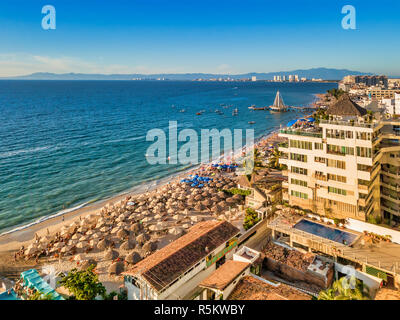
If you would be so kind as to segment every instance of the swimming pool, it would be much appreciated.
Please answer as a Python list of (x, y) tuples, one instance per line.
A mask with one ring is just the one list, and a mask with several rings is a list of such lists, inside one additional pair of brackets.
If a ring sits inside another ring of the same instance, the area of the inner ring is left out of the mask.
[(7, 291), (0, 294), (0, 300), (21, 300), (17, 295), (13, 289), (11, 289), (10, 295)]
[(352, 233), (346, 232), (336, 229), (324, 226), (324, 225), (307, 220), (303, 219), (293, 227), (297, 229), (309, 233), (343, 244), (351, 245), (356, 239), (358, 235)]

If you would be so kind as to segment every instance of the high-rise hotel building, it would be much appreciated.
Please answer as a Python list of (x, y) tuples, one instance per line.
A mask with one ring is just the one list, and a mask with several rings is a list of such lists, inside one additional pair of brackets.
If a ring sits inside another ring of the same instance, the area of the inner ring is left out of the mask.
[(365, 221), (378, 216), (393, 221), (400, 222), (400, 120), (387, 119), (369, 120), (370, 116), (366, 110), (353, 102), (348, 96), (344, 95), (338, 102), (327, 109), (329, 120), (321, 120), (318, 125), (304, 125), (297, 128), (292, 128), (281, 130), (279, 136), (287, 138), (288, 142), (279, 148), (282, 153), (280, 163), (287, 165), (288, 182), (284, 186), (283, 199), (289, 201), (290, 205), (301, 207), (323, 215), (340, 218), (352, 218)]

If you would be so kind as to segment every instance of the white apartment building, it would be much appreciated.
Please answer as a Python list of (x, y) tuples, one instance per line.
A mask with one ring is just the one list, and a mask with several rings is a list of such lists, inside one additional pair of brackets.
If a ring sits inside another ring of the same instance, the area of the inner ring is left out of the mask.
[(368, 217), (377, 215), (390, 220), (400, 221), (400, 121), (389, 120), (379, 121), (368, 121), (365, 109), (355, 103), (345, 94), (336, 104), (328, 108), (327, 112), (330, 116), (330, 120), (321, 120), (320, 124), (309, 128), (304, 127), (281, 130), (279, 136), (289, 139), (287, 145), (282, 146), (278, 149), (283, 153), (280, 163), (287, 165), (288, 183), (282, 187), (288, 188), (283, 197), (292, 205), (301, 207), (323, 215), (327, 215), (342, 218), (351, 218), (366, 221)]
[(395, 93), (394, 95), (394, 99), (382, 99), (382, 103), (385, 105), (386, 109), (386, 113), (387, 113), (392, 116), (395, 115), (400, 115), (400, 95), (399, 93)]

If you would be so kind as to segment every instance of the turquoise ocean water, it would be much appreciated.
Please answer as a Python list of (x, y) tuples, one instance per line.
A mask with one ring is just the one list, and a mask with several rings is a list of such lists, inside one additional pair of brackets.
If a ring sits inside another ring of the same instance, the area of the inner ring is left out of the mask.
[[(169, 121), (178, 121), (178, 131), (186, 128), (199, 129), (254, 129), (256, 138), (265, 134), (303, 114), (299, 112), (272, 114), (266, 111), (251, 111), (247, 108), (252, 105), (260, 107), (272, 104), (277, 90), (281, 92), (286, 105), (309, 105), (315, 98), (314, 94), (323, 92), (338, 85), (331, 83), (287, 83), (247, 82), (186, 82), (164, 81), (0, 81), (0, 233), (54, 214), (63, 210), (109, 197), (132, 189), (146, 186), (186, 169), (184, 165), (149, 165), (145, 159), (146, 150), (152, 144), (145, 139), (147, 131), (154, 128), (167, 130)], [(232, 116), (233, 108), (238, 108), (238, 116)], [(215, 109), (222, 110), (223, 115), (215, 114)], [(206, 110), (202, 116), (195, 115), (201, 110)], [(226, 109), (221, 104), (232, 105)], [(248, 121), (256, 121), (252, 126)]]

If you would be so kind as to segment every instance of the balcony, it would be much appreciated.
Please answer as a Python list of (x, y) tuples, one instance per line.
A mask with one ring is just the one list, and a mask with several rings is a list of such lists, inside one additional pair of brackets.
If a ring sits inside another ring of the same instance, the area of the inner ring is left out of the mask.
[(318, 180), (325, 181), (325, 182), (327, 181), (327, 177), (326, 175), (322, 175), (316, 174), (315, 173), (311, 176), (314, 176), (312, 177)]
[(320, 122), (320, 124), (327, 124), (343, 126), (348, 126), (366, 128), (370, 128), (372, 129), (378, 126), (378, 123), (369, 123), (353, 121), (349, 120), (350, 121), (338, 120), (325, 120), (321, 119)]
[(302, 130), (280, 130), (280, 133), (283, 134), (293, 135), (310, 137), (321, 138), (322, 138), (322, 132), (319, 130), (308, 131)]

